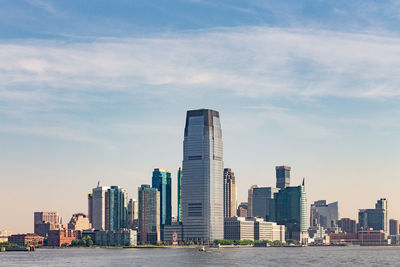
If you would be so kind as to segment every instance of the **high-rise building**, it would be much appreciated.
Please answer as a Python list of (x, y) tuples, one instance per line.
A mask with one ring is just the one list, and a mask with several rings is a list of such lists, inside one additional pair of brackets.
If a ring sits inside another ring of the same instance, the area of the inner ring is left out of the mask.
[(146, 243), (156, 243), (160, 241), (160, 192), (155, 188), (151, 188), (150, 185), (143, 185), (138, 188), (138, 201), (139, 227), (138, 231), (140, 241)]
[(350, 233), (352, 234), (357, 233), (357, 225), (356, 221), (349, 218), (343, 218), (339, 220), (338, 221), (338, 227), (340, 227), (342, 231), (342, 232), (346, 233)]
[(241, 202), (238, 207), (237, 212), (237, 216), (240, 217), (248, 217), (248, 203), (246, 202)]
[(187, 112), (185, 129), (184, 134), (184, 150), (182, 182), (182, 201), (183, 215), (184, 237), (187, 240), (199, 240), (207, 242), (217, 239), (223, 239), (224, 233), (223, 192), (223, 154), (222, 133), (219, 114), (216, 110), (201, 109), (199, 110), (191, 110)]
[(325, 228), (326, 229), (337, 226), (337, 222), (339, 218), (338, 209), (338, 203), (337, 201), (332, 203), (327, 204), (325, 200), (319, 200), (311, 204), (310, 215), (310, 226), (313, 227), (319, 225)]
[(152, 187), (157, 189), (160, 193), (160, 224), (163, 229), (163, 225), (170, 225), (172, 218), (172, 209), (171, 186), (171, 175), (170, 171), (163, 169), (157, 168), (153, 170), (152, 183)]
[(383, 198), (379, 200), (378, 200), (375, 206), (375, 209), (360, 209), (359, 212), (359, 227), (362, 228), (372, 228), (375, 230), (383, 230), (387, 235), (389, 230), (388, 223), (388, 215), (387, 200)]
[(253, 217), (253, 189), (259, 187), (256, 185), (252, 185), (248, 190), (248, 214), (246, 214), (250, 217)]
[(118, 186), (112, 186), (108, 188), (105, 194), (106, 199), (105, 204), (105, 230), (117, 230), (127, 228), (127, 204), (128, 204), (126, 191), (122, 188)]
[(76, 213), (78, 214), (73, 214), (68, 225), (68, 229), (71, 230), (79, 231), (88, 230), (92, 228), (92, 226), (87, 215), (82, 213)]
[(105, 230), (106, 228), (105, 222), (106, 206), (106, 193), (109, 188), (110, 187), (102, 187), (98, 185), (96, 188), (93, 188), (92, 193), (92, 227), (96, 230)]
[(34, 233), (41, 236), (46, 237), (51, 230), (57, 230), (66, 228), (62, 225), (62, 219), (58, 214), (57, 212), (34, 212)]
[(89, 222), (92, 223), (93, 219), (93, 195), (94, 194), (90, 193), (88, 195), (88, 214)]
[(291, 167), (287, 166), (276, 166), (276, 187), (280, 189), (283, 189), (289, 186), (290, 186), (290, 173)]
[(236, 214), (237, 201), (236, 184), (234, 172), (229, 168), (225, 168), (224, 171), (224, 193), (223, 191), (224, 199), (224, 217), (234, 217)]
[(390, 228), (389, 226), (390, 230), (390, 232), (389, 230), (390, 235), (398, 235), (399, 233), (399, 221), (394, 219), (390, 219), (389, 222)]
[(182, 170), (180, 167), (177, 174), (177, 221), (180, 222), (182, 221)]
[(273, 205), (272, 199), (274, 198), (274, 193), (276, 193), (280, 190), (278, 188), (266, 187), (258, 187), (253, 189), (253, 195), (252, 197), (253, 201), (253, 205), (252, 209), (253, 213), (253, 217), (257, 217), (262, 218), (267, 221), (270, 221), (271, 217), (271, 205)]
[(128, 228), (131, 229), (136, 229), (138, 222), (138, 202), (134, 199), (129, 199), (128, 206)]
[(273, 205), (271, 205), (270, 217), (270, 221), (274, 221), (281, 225), (285, 225), (287, 229), (287, 237), (291, 239), (295, 239), (301, 241), (307, 236), (308, 225), (307, 221), (307, 205), (305, 187), (304, 178), (302, 185), (294, 187), (287, 187), (274, 194)]

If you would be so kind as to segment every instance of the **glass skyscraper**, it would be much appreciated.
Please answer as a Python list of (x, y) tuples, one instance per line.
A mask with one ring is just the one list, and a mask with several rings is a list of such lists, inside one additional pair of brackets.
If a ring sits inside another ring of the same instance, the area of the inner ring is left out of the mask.
[(219, 115), (217, 111), (205, 109), (191, 110), (187, 112), (185, 130), (184, 132), (182, 182), (182, 200), (184, 235), (185, 240), (195, 240), (208, 242), (217, 239), (224, 239), (223, 194), (223, 153), (222, 134)]
[(182, 221), (182, 170), (180, 167), (177, 174), (177, 221), (180, 222)]
[(286, 188), (286, 187), (290, 186), (290, 175), (291, 167), (287, 166), (277, 166), (276, 169), (276, 187), (282, 189)]
[(126, 191), (118, 186), (111, 186), (105, 193), (105, 226), (106, 230), (119, 230), (127, 227), (127, 222), (128, 217), (127, 210), (128, 200)]
[(172, 220), (172, 209), (171, 186), (171, 175), (170, 171), (163, 169), (157, 168), (153, 170), (152, 183), (152, 187), (157, 189), (160, 193), (160, 223), (162, 228), (165, 225), (170, 225)]
[(375, 206), (375, 209), (363, 209), (359, 210), (359, 227), (366, 228), (372, 228), (375, 230), (382, 230), (386, 233), (388, 233), (388, 212), (387, 201), (384, 197), (383, 199), (378, 200)]

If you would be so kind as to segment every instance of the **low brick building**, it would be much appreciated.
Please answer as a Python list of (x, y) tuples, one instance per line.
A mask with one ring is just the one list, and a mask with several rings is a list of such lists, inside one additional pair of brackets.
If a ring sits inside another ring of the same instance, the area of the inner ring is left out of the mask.
[(70, 245), (73, 240), (77, 240), (78, 238), (78, 233), (77, 231), (69, 230), (53, 230), (48, 233), (47, 244), (49, 246), (53, 246), (60, 247), (64, 244), (66, 244)]
[(364, 245), (387, 245), (388, 243), (387, 237), (384, 231), (382, 230), (365, 229), (361, 229), (358, 233), (332, 233), (329, 235), (331, 244), (343, 244)]
[(39, 245), (43, 245), (44, 239), (44, 237), (34, 234), (29, 233), (27, 234), (20, 234), (12, 235), (8, 237), (8, 242), (14, 244), (21, 246), (27, 246), (31, 245), (35, 246)]

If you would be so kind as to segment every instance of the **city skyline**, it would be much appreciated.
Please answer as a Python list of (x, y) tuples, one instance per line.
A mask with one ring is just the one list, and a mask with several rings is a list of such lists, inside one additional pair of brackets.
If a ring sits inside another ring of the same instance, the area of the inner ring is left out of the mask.
[(395, 190), (400, 184), (397, 168), (400, 159), (399, 118), (400, 81), (398, 77), (400, 37), (398, 14), (400, 7), (396, 2), (353, 1), (315, 2), (308, 1), (269, 3), (254, 0), (213, 2), (205, 0), (162, 1), (156, 0), (151, 3), (129, 3), (125, 1), (97, 1), (95, 6), (85, 5), (80, 1), (23, 0), (19, 1), (3, 1), (0, 11), (0, 139), (0, 203), (10, 203), (0, 206), (0, 230), (6, 229), (15, 233), (32, 232), (32, 214), (36, 211), (57, 211), (63, 219), (80, 212), (87, 213), (87, 193), (100, 181), (101, 185), (118, 185), (127, 190), (129, 197), (137, 199), (137, 188), (142, 184), (150, 184), (152, 169), (157, 168), (172, 170), (172, 213), (176, 217), (176, 170), (182, 166), (183, 115), (187, 110), (208, 108), (220, 111), (224, 134), (224, 165), (235, 171), (238, 203), (247, 201), (247, 191), (253, 183), (263, 188), (275, 186), (275, 166), (291, 166), (291, 185), (298, 185), (306, 177), (308, 203), (323, 199), (329, 202), (339, 201), (341, 217), (357, 219), (359, 208), (373, 207), (377, 199), (387, 198), (390, 206), (390, 219), (400, 218), (400, 197)]

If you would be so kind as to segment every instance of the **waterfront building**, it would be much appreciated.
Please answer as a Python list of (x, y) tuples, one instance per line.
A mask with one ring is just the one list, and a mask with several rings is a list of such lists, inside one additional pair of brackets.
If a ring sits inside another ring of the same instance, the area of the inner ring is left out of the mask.
[(172, 208), (171, 185), (171, 174), (169, 170), (157, 168), (153, 170), (152, 183), (152, 187), (157, 189), (160, 193), (160, 221), (161, 229), (165, 225), (170, 225), (172, 217)]
[(375, 230), (382, 230), (386, 233), (388, 234), (388, 217), (387, 200), (385, 199), (379, 199), (375, 205), (375, 209), (360, 209), (359, 212), (359, 227), (362, 228), (372, 228)]
[(88, 195), (88, 215), (89, 221), (92, 225), (93, 221), (93, 195), (94, 194), (90, 193)]
[(139, 225), (138, 230), (139, 240), (144, 243), (156, 243), (160, 241), (160, 192), (155, 188), (151, 188), (150, 185), (142, 185), (138, 189), (138, 205)]
[(177, 221), (180, 222), (182, 221), (182, 168), (179, 168), (177, 174)]
[(12, 235), (12, 233), (11, 232), (6, 230), (2, 230), (2, 232), (0, 229), (0, 243), (7, 242), (8, 242), (8, 237)]
[(243, 217), (225, 217), (224, 220), (224, 239), (233, 240), (255, 240), (254, 237), (254, 221), (249, 220), (245, 220), (247, 219)]
[(390, 230), (389, 228), (390, 235), (399, 235), (399, 221), (394, 219), (390, 219), (389, 222), (390, 228), (389, 226)]
[(180, 243), (185, 240), (184, 237), (184, 230), (182, 222), (172, 222), (171, 225), (166, 225), (164, 228), (163, 237), (163, 241), (172, 242), (176, 242)]
[(360, 229), (358, 233), (332, 233), (329, 235), (330, 237), (331, 244), (341, 244), (362, 245), (371, 246), (384, 245), (388, 244), (386, 233), (382, 230), (375, 230), (371, 228), (365, 229)]
[(235, 176), (233, 171), (229, 168), (225, 168), (224, 171), (224, 177), (223, 175), (224, 183), (224, 189), (223, 193), (224, 197), (224, 217), (233, 217), (236, 215), (237, 201), (237, 196)]
[(265, 220), (261, 218), (251, 217), (247, 217), (246, 220), (253, 221), (254, 223), (254, 240), (273, 241), (280, 241), (281, 243), (285, 243), (285, 226), (283, 225), (278, 225), (277, 223), (273, 222), (263, 221)]
[(118, 186), (112, 186), (108, 188), (105, 194), (106, 201), (105, 202), (105, 230), (117, 230), (127, 228), (127, 204), (128, 204), (126, 191), (122, 188)]
[(289, 186), (290, 186), (290, 175), (291, 167), (287, 166), (276, 166), (276, 187), (280, 189), (283, 189)]
[(92, 226), (89, 220), (89, 217), (86, 215), (82, 213), (76, 213), (78, 214), (73, 214), (69, 223), (68, 224), (68, 229), (78, 231), (88, 230), (92, 228)]
[(128, 229), (136, 229), (138, 226), (138, 202), (134, 199), (129, 199), (128, 206), (128, 212), (127, 210), (128, 218)]
[(271, 216), (270, 215), (271, 205), (273, 205), (273, 203), (272, 199), (274, 198), (274, 194), (280, 191), (279, 190), (278, 188), (266, 187), (256, 187), (258, 188), (253, 188), (253, 193), (252, 197), (253, 207), (252, 209), (253, 213), (253, 217), (258, 217), (262, 218), (267, 221), (270, 221)]
[(77, 240), (78, 238), (78, 231), (70, 230), (53, 230), (48, 233), (47, 242), (47, 246), (60, 247), (66, 245), (70, 245), (73, 240)]
[(8, 237), (8, 242), (20, 246), (24, 246), (33, 245), (31, 246), (43, 245), (44, 239), (44, 237), (37, 234), (27, 233), (29, 234), (15, 234)]
[(92, 226), (95, 230), (105, 230), (106, 228), (105, 222), (106, 206), (106, 193), (109, 188), (110, 187), (101, 187), (98, 183), (98, 186), (92, 190)]
[(46, 237), (49, 232), (49, 231), (54, 230), (62, 229), (66, 228), (62, 224), (62, 220), (58, 213), (53, 211), (49, 212), (45, 212), (41, 211), (43, 212), (34, 212), (34, 233), (44, 237)]
[(326, 229), (337, 226), (337, 222), (339, 218), (338, 209), (338, 202), (335, 202), (327, 204), (325, 200), (319, 200), (311, 204), (310, 215), (310, 225), (311, 227), (319, 225), (325, 228)]
[(356, 220), (353, 220), (349, 218), (343, 218), (339, 220), (338, 221), (338, 227), (340, 227), (342, 231), (342, 232), (347, 233), (357, 233), (357, 225)]
[(187, 240), (195, 240), (208, 242), (217, 239), (223, 239), (224, 233), (223, 192), (223, 154), (222, 133), (219, 114), (216, 110), (201, 109), (199, 110), (189, 110), (187, 114), (184, 134), (182, 180), (182, 203), (183, 215), (182, 219), (184, 227), (184, 238)]
[(253, 189), (259, 187), (256, 185), (252, 185), (248, 190), (248, 212), (247, 216), (252, 217), (253, 217)]
[(121, 230), (111, 231), (98, 231), (96, 232), (95, 243), (96, 245), (105, 246), (136, 246), (137, 244), (137, 232), (136, 230), (128, 229), (119, 229)]
[(305, 187), (305, 182), (303, 178), (302, 185), (294, 187), (287, 187), (274, 194), (274, 199), (270, 202), (272, 202), (270, 214), (270, 221), (276, 222), (280, 225), (285, 225), (287, 230), (286, 237), (289, 239), (294, 239), (305, 243), (308, 236), (307, 209), (307, 205)]
[(237, 212), (237, 216), (240, 217), (248, 217), (248, 203), (246, 202), (241, 202), (238, 207)]

